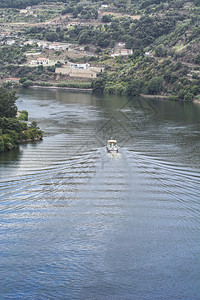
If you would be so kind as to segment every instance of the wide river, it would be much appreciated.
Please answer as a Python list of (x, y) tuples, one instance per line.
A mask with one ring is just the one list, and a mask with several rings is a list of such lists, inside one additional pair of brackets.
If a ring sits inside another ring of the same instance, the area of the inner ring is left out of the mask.
[[(175, 300), (200, 300), (200, 234), (199, 230), (200, 216), (200, 105), (196, 103), (190, 104), (148, 99), (100, 96), (78, 93), (69, 93), (65, 91), (24, 89), (18, 91), (17, 107), (28, 111), (30, 121), (35, 120), (45, 133), (43, 141), (37, 143), (25, 144), (15, 150), (0, 155), (0, 299), (86, 299)], [(108, 154), (105, 149), (106, 140), (111, 137), (117, 138), (119, 147), (119, 154), (113, 155)]]

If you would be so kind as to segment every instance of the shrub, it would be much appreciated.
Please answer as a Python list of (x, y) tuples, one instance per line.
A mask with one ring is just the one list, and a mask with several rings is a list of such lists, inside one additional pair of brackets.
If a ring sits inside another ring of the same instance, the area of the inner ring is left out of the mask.
[(155, 77), (153, 78), (152, 78), (149, 82), (147, 86), (147, 93), (152, 94), (157, 94), (162, 91), (163, 87), (163, 79), (159, 77)]
[(15, 146), (17, 146), (19, 143), (19, 133), (18, 133), (14, 130), (5, 130), (5, 134), (9, 136), (11, 139), (12, 144)]
[(15, 146), (13, 142), (11, 137), (7, 134), (3, 134), (2, 138), (3, 137), (4, 146), (4, 150), (12, 150)]
[(187, 101), (191, 102), (192, 101), (194, 96), (192, 96), (194, 95), (189, 92), (185, 95), (184, 100)]
[(24, 121), (28, 121), (28, 112), (26, 110), (22, 110), (19, 115), (18, 118), (18, 120)]
[(23, 83), (23, 87), (26, 88), (27, 88), (33, 85), (33, 82), (29, 80), (27, 80)]

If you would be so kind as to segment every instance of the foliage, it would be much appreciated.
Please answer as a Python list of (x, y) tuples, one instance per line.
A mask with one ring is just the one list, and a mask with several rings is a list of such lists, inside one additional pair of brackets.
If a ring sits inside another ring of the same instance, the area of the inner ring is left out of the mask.
[(100, 20), (104, 23), (108, 23), (112, 21), (112, 16), (110, 15), (103, 15), (102, 19)]
[[(89, 20), (85, 24), (98, 17), (98, 9), (103, 4), (108, 4), (111, 15), (103, 15), (100, 25), (99, 20), (94, 25), (94, 20), (88, 25), (75, 25), (68, 28), (60, 23), (59, 27), (49, 25), (41, 26), (31, 26), (24, 29), (20, 33), (25, 34), (27, 38), (44, 39), (49, 41), (74, 43), (85, 45), (85, 49), (92, 51), (99, 56), (76, 59), (74, 61), (88, 62), (93, 60), (105, 67), (106, 71), (91, 83), (82, 83), (88, 88), (92, 87), (94, 92), (134, 96), (142, 93), (170, 95), (172, 100), (190, 101), (200, 93), (200, 80), (198, 74), (187, 63), (195, 63), (197, 68), (200, 63), (199, 45), (200, 39), (199, 18), (199, 0), (190, 1), (186, 2), (182, 0), (173, 1), (167, 0), (114, 0), (98, 1), (90, 0), (86, 1), (74, 0), (59, 0), (66, 4), (60, 5), (62, 10), (61, 15), (70, 14), (67, 18), (76, 18)], [(0, 50), (0, 62), (2, 77), (13, 74), (21, 78), (20, 83), (25, 87), (32, 85), (33, 81), (41, 81), (41, 85), (52, 84), (47, 82), (51, 77), (51, 82), (55, 81), (55, 67), (48, 66), (47, 68), (30, 68), (26, 66), (18, 66), (21, 61), (26, 61), (25, 54), (27, 47), (20, 48), (16, 45), (12, 47), (2, 46)], [(0, 6), (19, 7), (42, 3), (42, 0), (2, 0)], [(119, 42), (125, 44), (125, 48), (133, 49), (133, 55), (128, 57), (119, 56), (113, 59), (109, 56)], [(84, 87), (79, 83), (60, 82), (57, 86), (64, 87)], [(122, 13), (129, 15), (140, 14), (141, 18), (134, 19)], [(112, 12), (122, 12), (121, 17), (115, 17)], [(53, 0), (48, 0), (44, 3), (53, 2)], [(148, 52), (150, 53), (149, 57), (145, 57)]]
[[(171, 32), (175, 28), (177, 17), (175, 13), (174, 15), (162, 17), (156, 16), (144, 16), (139, 20), (133, 20), (130, 18), (116, 18), (109, 16), (103, 16), (102, 21), (105, 22), (111, 22), (111, 25), (87, 26), (75, 26), (70, 30), (64, 30), (64, 27), (58, 31), (52, 29), (52, 27), (45, 27), (47, 28), (37, 27), (27, 28), (26, 34), (30, 34), (30, 37), (34, 37), (35, 33), (40, 33), (43, 39), (50, 41), (72, 41), (72, 42), (76, 41), (80, 44), (92, 44), (100, 47), (105, 48), (116, 42), (126, 42), (126, 48), (141, 49), (149, 45), (156, 39)], [(80, 17), (92, 19), (97, 17), (93, 8), (86, 7), (82, 9)]]
[(25, 110), (23, 110), (19, 113), (18, 120), (24, 121), (28, 121), (28, 112)]
[[(1, 8), (24, 8), (28, 6), (31, 6), (39, 4), (44, 2), (43, 0), (1, 0), (0, 5)], [(55, 2), (54, 0), (45, 0), (45, 2)], [(59, 0), (59, 2), (63, 2), (66, 3), (66, 0)], [(78, 2), (79, 2), (79, 0), (75, 1)]]
[(11, 117), (15, 117), (17, 112), (17, 108), (15, 104), (15, 102), (17, 98), (15, 94), (15, 92), (10, 92), (4, 88), (0, 87), (0, 117), (7, 117), (7, 118)]
[(25, 80), (27, 81), (23, 82), (23, 87), (26, 88), (27, 88), (33, 85), (33, 82), (30, 80)]
[(146, 89), (147, 93), (148, 94), (152, 94), (150, 95), (157, 94), (161, 93), (161, 92), (163, 89), (163, 79), (159, 77), (155, 77), (151, 79), (148, 84)]
[[(28, 112), (24, 110), (21, 112), (18, 119), (16, 117), (17, 108), (15, 104), (16, 97), (14, 92), (10, 92), (4, 88), (0, 88), (0, 113), (1, 111), (0, 118), (0, 152), (4, 151), (11, 150), (17, 146), (23, 140), (36, 140), (41, 139), (43, 135), (42, 131), (39, 130), (38, 125), (34, 126), (33, 122), (30, 128), (28, 128), (27, 124), (19, 120), (28, 120)], [(25, 133), (26, 138), (24, 138), (24, 131)]]
[(23, 141), (32, 141), (41, 139), (43, 135), (43, 131), (39, 130), (38, 126), (34, 124), (29, 127), (31, 128), (28, 128), (26, 123), (23, 123), (16, 119), (11, 118), (7, 118), (3, 117), (5, 118), (0, 118), (0, 127), (2, 131), (2, 133), (0, 136), (0, 152), (4, 151), (11, 150), (17, 146)]
[(0, 50), (0, 66), (4, 64), (4, 63), (8, 64), (9, 69), (13, 69), (15, 68), (14, 64), (19, 63), (17, 64), (21, 64), (27, 61), (25, 54), (24, 56), (25, 49), (13, 45), (12, 47), (6, 46), (1, 47)]
[(69, 82), (65, 82), (57, 84), (58, 87), (62, 87), (75, 88), (82, 88), (87, 89), (91, 88), (91, 83), (87, 82), (73, 82), (75, 83)]

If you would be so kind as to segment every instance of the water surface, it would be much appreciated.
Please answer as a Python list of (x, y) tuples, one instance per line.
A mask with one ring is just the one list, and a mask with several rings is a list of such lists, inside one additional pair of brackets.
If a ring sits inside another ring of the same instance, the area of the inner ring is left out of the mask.
[[(1, 249), (0, 262), (0, 299), (7, 299), (170, 299), (199, 299), (199, 266), (200, 158), (200, 106), (196, 104), (187, 104), (163, 101), (77, 94), (60, 91), (23, 89), (19, 91), (18, 107), (29, 111), (30, 122), (36, 119), (46, 136), (42, 142), (23, 145), (18, 149), (0, 155), (0, 245)], [(120, 152), (116, 155), (108, 155), (105, 150), (106, 140), (111, 137), (116, 138), (120, 147)]]

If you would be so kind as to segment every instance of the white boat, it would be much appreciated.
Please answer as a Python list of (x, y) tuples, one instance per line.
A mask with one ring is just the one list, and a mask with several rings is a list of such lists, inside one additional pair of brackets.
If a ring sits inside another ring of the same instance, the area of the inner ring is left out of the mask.
[(117, 142), (116, 140), (111, 139), (107, 141), (106, 150), (107, 148), (108, 153), (115, 152), (113, 153), (118, 153), (118, 149)]

